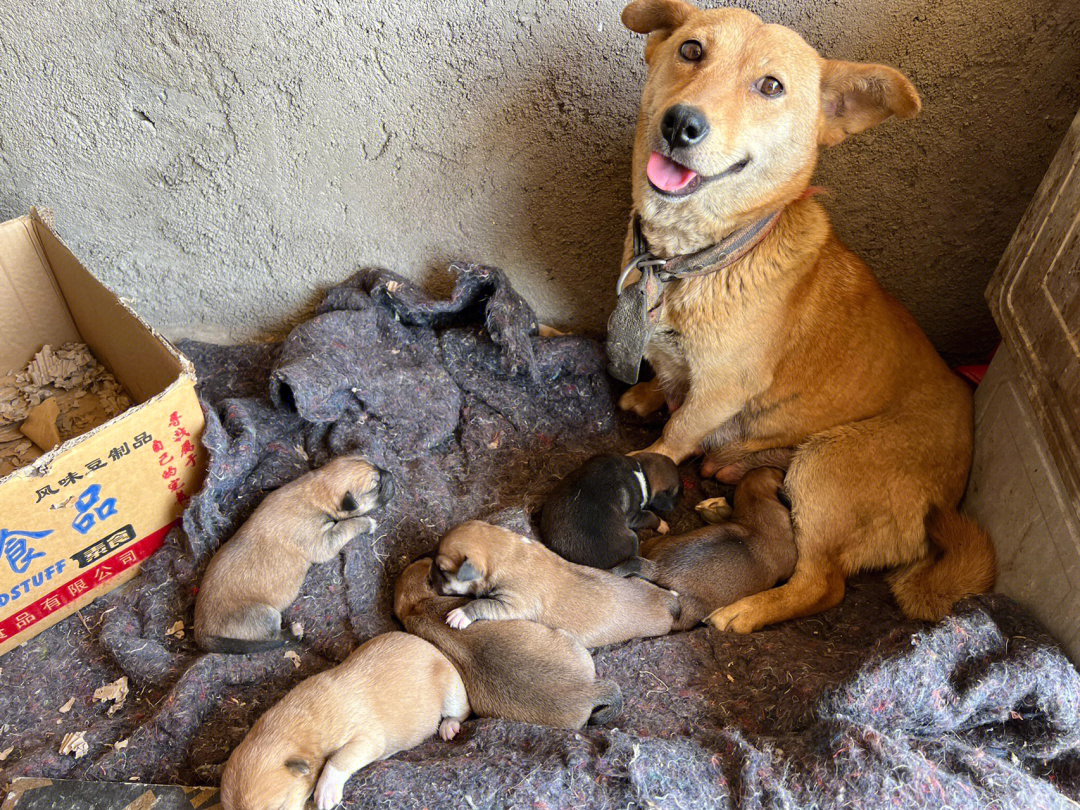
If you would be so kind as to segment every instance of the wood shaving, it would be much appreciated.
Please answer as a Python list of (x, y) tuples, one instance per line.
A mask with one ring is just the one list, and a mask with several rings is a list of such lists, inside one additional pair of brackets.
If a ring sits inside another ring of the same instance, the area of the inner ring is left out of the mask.
[(71, 697), (59, 710), (60, 713), (65, 714), (69, 712), (72, 708), (75, 702), (75, 697)]
[(113, 744), (112, 746), (114, 750), (119, 751), (127, 748), (129, 743), (129, 739), (123, 739)]
[(104, 685), (95, 690), (93, 697), (93, 701), (114, 701), (114, 705), (109, 708), (107, 714), (111, 715), (123, 707), (126, 701), (129, 689), (127, 676), (123, 676), (113, 682)]
[(72, 342), (55, 349), (46, 344), (22, 371), (13, 370), (0, 378), (0, 477), (31, 463), (43, 453), (20, 434), (19, 428), (33, 409), (49, 399), (54, 399), (58, 407), (56, 426), (60, 441), (66, 441), (99, 426), (131, 407), (132, 401), (119, 383), (96, 359), (85, 344)]
[(166, 635), (178, 639), (183, 639), (185, 635), (184, 624), (183, 620), (178, 620), (166, 631)]
[(89, 749), (89, 745), (85, 739), (85, 731), (70, 732), (62, 739), (59, 751), (60, 755), (73, 755), (76, 760), (87, 754)]
[(12, 746), (0, 752), (0, 761), (6, 760), (14, 750), (14, 746)]
[(288, 651), (284, 653), (285, 658), (290, 659), (293, 663), (295, 668), (300, 668), (301, 664), (301, 660), (299, 654), (294, 651)]

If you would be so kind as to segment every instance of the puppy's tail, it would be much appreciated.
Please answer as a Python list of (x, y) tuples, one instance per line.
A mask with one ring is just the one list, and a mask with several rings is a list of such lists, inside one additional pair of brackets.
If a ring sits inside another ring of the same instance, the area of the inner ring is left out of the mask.
[(657, 565), (654, 561), (638, 556), (634, 556), (608, 570), (618, 577), (626, 577), (635, 576), (650, 581), (654, 580), (657, 575)]
[(623, 708), (623, 698), (621, 690), (616, 682), (609, 680), (596, 681), (598, 695), (588, 722), (591, 726), (609, 723), (617, 717)]
[(231, 654), (252, 654), (281, 648), (289, 643), (300, 641), (301, 637), (295, 633), (291, 627), (285, 627), (278, 638), (258, 639), (240, 639), (218, 636), (203, 636), (197, 640), (199, 647), (207, 652)]
[(945, 510), (932, 506), (926, 518), (926, 531), (931, 544), (930, 553), (925, 557), (893, 573), (889, 578), (890, 587), (903, 611), (908, 617), (936, 621), (947, 615), (955, 603), (963, 597), (984, 592), (993, 587), (996, 577), (996, 556), (990, 537), (976, 522), (953, 509)]

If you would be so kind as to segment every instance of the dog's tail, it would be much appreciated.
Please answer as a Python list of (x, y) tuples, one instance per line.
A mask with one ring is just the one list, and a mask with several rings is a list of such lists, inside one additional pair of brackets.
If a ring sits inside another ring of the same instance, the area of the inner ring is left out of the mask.
[(989, 536), (976, 522), (953, 509), (945, 510), (933, 506), (926, 517), (926, 531), (932, 547), (927, 556), (893, 573), (889, 578), (890, 586), (903, 612), (909, 617), (937, 621), (944, 617), (958, 600), (966, 596), (984, 592), (993, 587), (997, 573), (995, 551)]
[(609, 723), (617, 717), (623, 708), (623, 698), (621, 690), (616, 682), (609, 680), (596, 681), (598, 695), (588, 722), (591, 726)]
[(287, 626), (281, 629), (281, 635), (275, 638), (253, 639), (241, 639), (218, 636), (204, 636), (197, 639), (199, 647), (207, 652), (234, 654), (251, 654), (278, 649), (289, 643), (300, 641), (302, 637), (293, 627)]
[(656, 578), (658, 569), (654, 561), (642, 557), (636, 556), (628, 559), (610, 569), (610, 573), (620, 577), (629, 577), (634, 576), (651, 581)]

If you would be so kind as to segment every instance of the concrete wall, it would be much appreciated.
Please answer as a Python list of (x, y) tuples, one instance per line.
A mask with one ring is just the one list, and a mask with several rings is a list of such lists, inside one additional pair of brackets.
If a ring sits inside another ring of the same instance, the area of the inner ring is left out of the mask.
[[(629, 201), (627, 170), (637, 95), (643, 78), (642, 42), (619, 25), (620, 0), (408, 0), (353, 2), (338, 0), (11, 0), (0, 7), (0, 217), (16, 216), (35, 204), (54, 207), (60, 232), (90, 266), (169, 334), (241, 339), (281, 330), (309, 306), (319, 289), (349, 274), (359, 264), (376, 263), (421, 279), (450, 258), (463, 257), (503, 266), (546, 321), (598, 329), (607, 320)], [(792, 25), (827, 55), (897, 64), (924, 94), (925, 114), (852, 140), (825, 156), (820, 174), (839, 231), (917, 315), (939, 347), (952, 357), (979, 355), (997, 337), (981, 296), (986, 281), (1080, 101), (1080, 3), (1069, 0), (752, 0), (746, 4), (769, 20)]]

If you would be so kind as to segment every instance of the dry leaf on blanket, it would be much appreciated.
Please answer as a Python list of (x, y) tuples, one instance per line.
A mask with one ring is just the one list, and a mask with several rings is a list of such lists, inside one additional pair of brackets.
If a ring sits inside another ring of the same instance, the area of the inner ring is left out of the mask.
[(73, 755), (76, 760), (87, 754), (89, 747), (85, 739), (85, 731), (79, 731), (66, 734), (60, 744), (59, 753), (62, 755)]
[(69, 712), (72, 708), (75, 702), (75, 697), (71, 697), (59, 710), (60, 713), (65, 714)]
[(294, 651), (288, 651), (284, 653), (284, 656), (292, 661), (294, 665), (294, 667), (298, 669), (301, 665), (301, 660), (299, 655)]
[(93, 697), (94, 701), (114, 701), (114, 705), (110, 707), (107, 713), (111, 715), (123, 707), (128, 694), (128, 681), (127, 676), (122, 676), (114, 682), (102, 686), (95, 690)]

